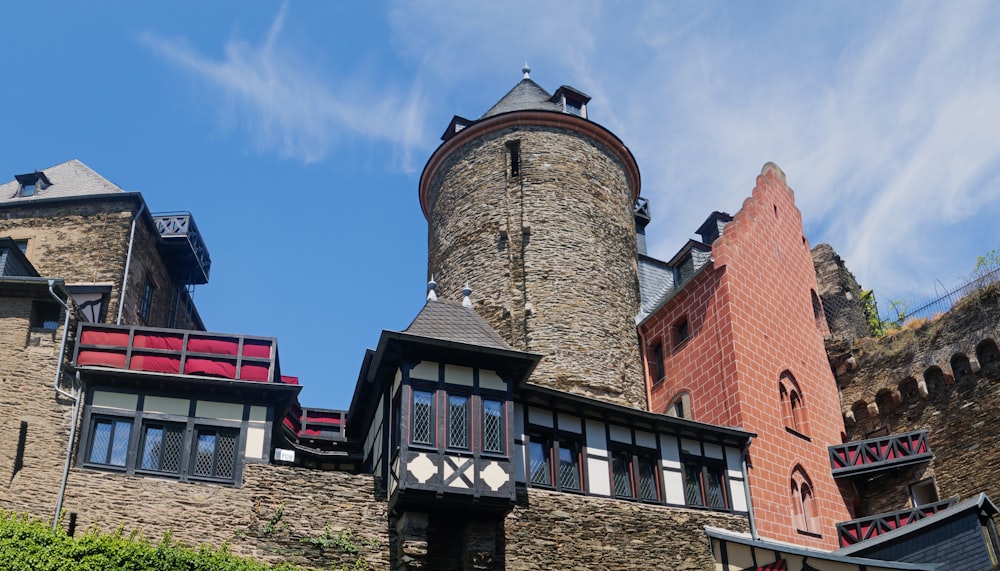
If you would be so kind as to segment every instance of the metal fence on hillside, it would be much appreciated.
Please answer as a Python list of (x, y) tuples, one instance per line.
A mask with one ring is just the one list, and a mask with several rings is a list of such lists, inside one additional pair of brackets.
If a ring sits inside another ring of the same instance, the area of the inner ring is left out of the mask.
[(883, 319), (892, 325), (897, 327), (910, 320), (923, 318), (930, 319), (937, 315), (947, 312), (961, 299), (969, 294), (1000, 280), (1000, 267), (973, 279), (961, 286), (934, 299), (920, 302), (919, 306), (911, 310), (898, 304), (891, 307), (891, 311), (895, 311), (895, 315), (887, 315)]

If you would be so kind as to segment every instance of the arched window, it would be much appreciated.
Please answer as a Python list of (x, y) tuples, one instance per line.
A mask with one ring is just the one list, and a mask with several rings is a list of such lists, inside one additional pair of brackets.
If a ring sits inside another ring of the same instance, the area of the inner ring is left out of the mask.
[(813, 314), (817, 328), (826, 333), (824, 310), (820, 299), (815, 291), (815, 290), (810, 289)]
[(810, 479), (803, 468), (797, 465), (793, 470), (790, 480), (790, 496), (793, 525), (797, 531), (814, 534), (818, 534), (820, 529), (816, 501), (814, 497), (813, 486)]
[(663, 413), (669, 416), (688, 419), (693, 419), (691, 405), (690, 393), (685, 391), (677, 394)]
[(806, 437), (808, 431), (805, 405), (800, 387), (794, 377), (789, 371), (784, 371), (779, 378), (779, 398), (781, 403), (783, 422), (786, 429), (799, 436)]

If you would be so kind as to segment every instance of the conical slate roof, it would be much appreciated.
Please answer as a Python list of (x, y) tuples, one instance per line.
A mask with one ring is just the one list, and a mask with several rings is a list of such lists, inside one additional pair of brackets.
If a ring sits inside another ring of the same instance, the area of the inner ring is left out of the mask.
[(524, 78), (480, 118), (482, 119), (503, 113), (515, 111), (536, 110), (563, 112), (563, 106), (551, 100), (553, 96), (529, 78)]
[(403, 332), (411, 335), (508, 351), (514, 351), (487, 322), (472, 309), (456, 304), (443, 301), (428, 301), (414, 320)]

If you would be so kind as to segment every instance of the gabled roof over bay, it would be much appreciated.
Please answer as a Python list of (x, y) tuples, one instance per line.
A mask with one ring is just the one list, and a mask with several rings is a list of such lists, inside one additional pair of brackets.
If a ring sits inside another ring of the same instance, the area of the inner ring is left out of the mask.
[(509, 351), (515, 351), (489, 324), (472, 309), (454, 303), (443, 301), (428, 301), (413, 321), (403, 332), (416, 336)]

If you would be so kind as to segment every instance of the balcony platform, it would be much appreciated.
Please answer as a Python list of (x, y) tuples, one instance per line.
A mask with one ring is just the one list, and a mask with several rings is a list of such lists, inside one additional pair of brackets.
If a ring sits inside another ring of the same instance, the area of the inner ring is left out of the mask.
[(927, 430), (908, 433), (853, 442), (828, 447), (830, 457), (833, 477), (838, 478), (861, 476), (886, 469), (903, 467), (931, 460), (933, 456), (927, 438)]
[(275, 338), (203, 332), (198, 331), (80, 323), (73, 365), (78, 369), (122, 372), (132, 374), (150, 374), (195, 379), (221, 380), (289, 386), (297, 384), (295, 377), (282, 377), (278, 363), (277, 344)]
[(933, 515), (955, 504), (955, 498), (943, 501), (924, 505), (909, 509), (886, 513), (868, 517), (855, 519), (837, 524), (838, 540), (840, 547), (845, 547), (874, 538), (889, 532)]
[(180, 279), (182, 283), (200, 285), (208, 282), (211, 265), (211, 260), (206, 246), (200, 234), (192, 216), (189, 212), (175, 212), (171, 213), (160, 213), (152, 215), (156, 228), (160, 235), (160, 249), (166, 263), (174, 275)]

